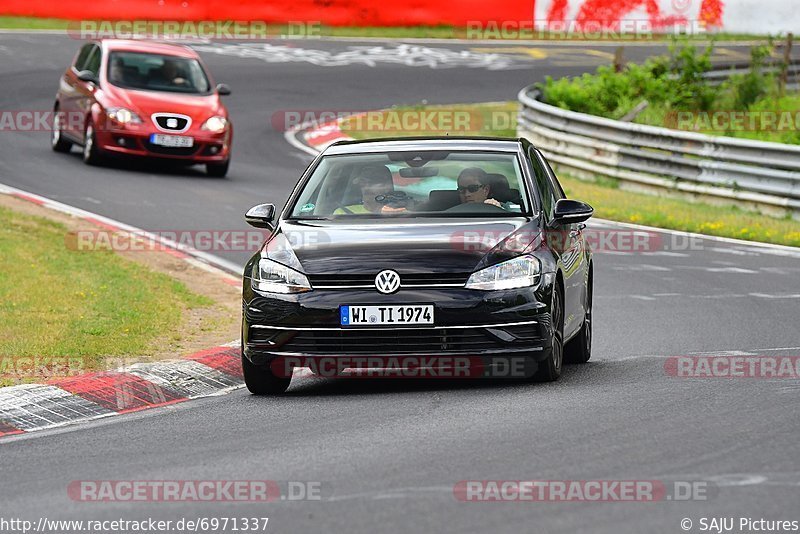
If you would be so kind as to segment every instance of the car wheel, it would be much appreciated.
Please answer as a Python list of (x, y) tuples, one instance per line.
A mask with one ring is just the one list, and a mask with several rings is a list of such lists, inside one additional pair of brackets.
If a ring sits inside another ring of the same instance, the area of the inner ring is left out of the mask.
[(102, 160), (99, 147), (97, 147), (95, 130), (93, 125), (91, 122), (87, 124), (84, 137), (83, 158), (84, 163), (91, 165), (98, 165)]
[(230, 158), (222, 163), (210, 163), (206, 164), (206, 171), (209, 176), (213, 177), (217, 177), (221, 178), (226, 176), (230, 162)]
[(569, 363), (576, 363), (580, 364), (588, 362), (591, 356), (592, 330), (592, 286), (590, 282), (587, 288), (586, 305), (586, 313), (584, 322), (579, 333), (573, 340), (569, 342), (565, 348), (565, 361)]
[(73, 143), (65, 139), (62, 132), (63, 118), (63, 114), (56, 109), (55, 112), (51, 137), (51, 149), (57, 152), (66, 153), (71, 150)]
[(245, 384), (248, 390), (255, 395), (279, 395), (285, 392), (289, 386), (291, 378), (276, 377), (268, 367), (258, 366), (249, 361), (242, 351), (242, 365)]
[(554, 286), (552, 293), (551, 316), (552, 327), (550, 356), (540, 362), (534, 378), (537, 382), (551, 382), (557, 380), (561, 374), (563, 358), (563, 327), (564, 321), (562, 297), (558, 286)]

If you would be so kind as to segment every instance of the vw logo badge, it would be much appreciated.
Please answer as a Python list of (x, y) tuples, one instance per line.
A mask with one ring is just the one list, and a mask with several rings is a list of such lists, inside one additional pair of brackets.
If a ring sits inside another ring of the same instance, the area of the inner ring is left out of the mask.
[(400, 276), (395, 270), (383, 270), (376, 275), (375, 282), (375, 286), (378, 292), (385, 294), (391, 294), (396, 292), (400, 287)]

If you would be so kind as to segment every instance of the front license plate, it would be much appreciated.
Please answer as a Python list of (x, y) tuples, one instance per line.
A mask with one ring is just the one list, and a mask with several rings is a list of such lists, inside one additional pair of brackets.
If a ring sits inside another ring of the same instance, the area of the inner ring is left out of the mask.
[(346, 326), (415, 325), (434, 325), (434, 306), (425, 304), (421, 305), (409, 304), (411, 305), (340, 305), (340, 325)]
[(166, 147), (179, 148), (189, 148), (193, 146), (193, 137), (185, 136), (180, 136), (160, 134), (151, 134), (149, 143)]

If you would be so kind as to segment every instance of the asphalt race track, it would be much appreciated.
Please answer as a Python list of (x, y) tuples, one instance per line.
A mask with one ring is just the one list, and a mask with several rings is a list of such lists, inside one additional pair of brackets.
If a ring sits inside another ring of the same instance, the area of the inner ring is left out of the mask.
[[(670, 377), (664, 367), (668, 357), (711, 355), (800, 355), (800, 253), (701, 239), (691, 249), (595, 255), (594, 355), (589, 365), (567, 367), (560, 382), (540, 386), (503, 381), (470, 383), (435, 380), (296, 380), (284, 398), (257, 398), (240, 389), (231, 394), (94, 423), (4, 439), (0, 446), (0, 516), (33, 519), (170, 519), (212, 517), (270, 517), (268, 532), (681, 532), (681, 520), (716, 517), (795, 520), (800, 499), (799, 435), (800, 381), (789, 379), (711, 379)], [(243, 211), (258, 202), (282, 203), (311, 157), (291, 147), (271, 124), (273, 114), (295, 109), (365, 110), (401, 104), (511, 100), (525, 84), (591, 70), (614, 54), (611, 46), (414, 44), (436, 50), (403, 49), (412, 66), (398, 59), (397, 42), (278, 41), (268, 49), (228, 44), (201, 49), (217, 81), (228, 83), (234, 91), (227, 101), (235, 127), (234, 158), (228, 179), (207, 178), (201, 168), (164, 171), (147, 165), (84, 166), (76, 150), (69, 156), (50, 152), (47, 132), (1, 132), (0, 182), (150, 230), (245, 229)], [(75, 480), (219, 480), (321, 481), (324, 495), (320, 501), (249, 503), (88, 503), (71, 500), (66, 487)], [(709, 487), (707, 500), (651, 502), (459, 502), (452, 489), (459, 481), (505, 479), (702, 481)], [(0, 34), (0, 110), (50, 110), (59, 76), (79, 44), (60, 35)], [(627, 56), (640, 60), (661, 46), (628, 47)], [(744, 47), (723, 47), (730, 60), (747, 57)], [(242, 265), (249, 252), (221, 253), (226, 260)]]

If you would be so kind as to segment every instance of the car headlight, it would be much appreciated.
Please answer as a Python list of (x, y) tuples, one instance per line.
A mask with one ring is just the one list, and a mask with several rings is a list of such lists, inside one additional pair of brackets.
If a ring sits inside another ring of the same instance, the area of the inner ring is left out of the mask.
[(303, 292), (311, 290), (310, 283), (305, 275), (278, 262), (266, 258), (262, 258), (253, 266), (252, 273), (252, 285), (253, 289), (265, 292), (289, 294)]
[(141, 118), (137, 114), (132, 111), (122, 107), (108, 108), (107, 115), (108, 117), (118, 123), (123, 124), (141, 124)]
[(219, 133), (223, 131), (227, 128), (228, 124), (228, 120), (226, 118), (219, 116), (212, 116), (203, 123), (201, 130), (209, 131), (215, 133)]
[(539, 284), (541, 273), (541, 263), (538, 258), (528, 255), (524, 255), (475, 272), (469, 278), (465, 287), (469, 289), (486, 290), (501, 290), (535, 286)]

